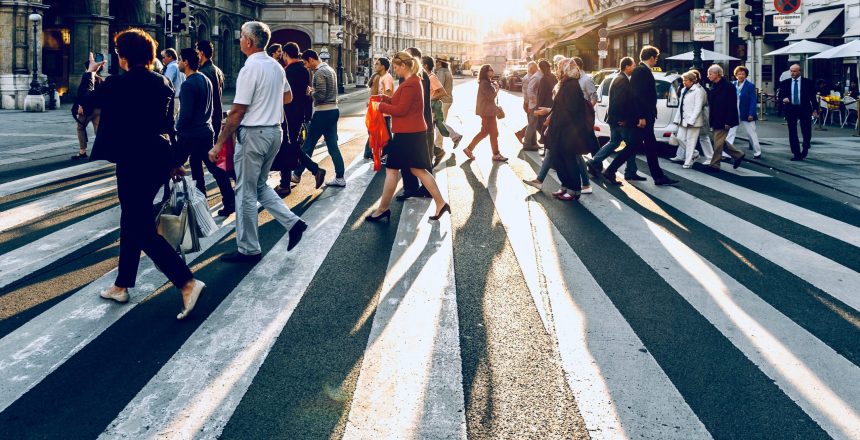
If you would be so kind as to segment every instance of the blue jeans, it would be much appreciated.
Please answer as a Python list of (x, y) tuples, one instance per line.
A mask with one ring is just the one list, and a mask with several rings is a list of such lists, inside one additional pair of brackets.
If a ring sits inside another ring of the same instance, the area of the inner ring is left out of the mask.
[[(312, 156), (316, 145), (320, 138), (324, 137), (329, 154), (334, 164), (336, 177), (341, 178), (344, 176), (345, 168), (343, 159), (338, 144), (337, 124), (339, 119), (339, 109), (315, 111), (311, 119), (305, 142), (301, 148), (308, 156)], [(305, 170), (304, 166), (301, 165), (295, 170), (295, 174), (300, 176)]]
[[(537, 176), (537, 180), (543, 182), (545, 179), (552, 165), (551, 158), (551, 148), (546, 148), (543, 162)], [(590, 182), (585, 162), (582, 155), (576, 155), (575, 159), (578, 165), (579, 169), (580, 180), (583, 186), (589, 186)]]
[[(630, 132), (627, 128), (616, 125), (610, 126), (610, 139), (594, 156), (591, 162), (597, 164), (598, 168), (602, 168), (602, 162), (616, 149), (620, 146), (622, 140), (626, 143), (626, 148), (633, 145), (632, 139), (630, 137)], [(627, 159), (627, 166), (625, 170), (625, 176), (634, 176), (638, 172), (635, 155)]]

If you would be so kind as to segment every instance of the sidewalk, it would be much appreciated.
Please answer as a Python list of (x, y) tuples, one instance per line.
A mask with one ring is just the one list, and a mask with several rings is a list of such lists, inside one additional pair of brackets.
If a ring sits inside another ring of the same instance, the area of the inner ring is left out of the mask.
[[(75, 122), (71, 115), (71, 104), (62, 104), (59, 110), (51, 110), (41, 113), (28, 113), (21, 110), (0, 110), (0, 171), (16, 168), (24, 168), (68, 159), (78, 151), (78, 144)], [(366, 98), (369, 93), (369, 88), (360, 88), (347, 86), (346, 93), (339, 95), (339, 100), (343, 103)], [(224, 111), (228, 110), (235, 94), (235, 90), (226, 90), (223, 95)], [(95, 135), (91, 125), (87, 127), (91, 147)]]
[(790, 161), (792, 155), (788, 140), (788, 128), (783, 118), (769, 114), (766, 121), (757, 121), (757, 131), (762, 145), (762, 158), (752, 160), (752, 151), (746, 149), (748, 145), (748, 135), (742, 126), (738, 130), (738, 148), (747, 153), (747, 162), (771, 168), (777, 171), (816, 183), (843, 193), (860, 198), (860, 137), (854, 137), (855, 130), (847, 125), (844, 129), (837, 126), (825, 126), (826, 130), (821, 132), (813, 127), (811, 146), (808, 157), (804, 160), (796, 162)]

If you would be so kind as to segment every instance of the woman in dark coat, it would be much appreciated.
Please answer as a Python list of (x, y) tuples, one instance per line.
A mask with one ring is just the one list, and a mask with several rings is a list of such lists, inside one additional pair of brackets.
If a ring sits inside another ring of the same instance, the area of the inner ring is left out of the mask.
[(485, 137), (489, 136), (494, 161), (507, 161), (507, 158), (501, 155), (498, 146), (497, 109), (496, 103), (496, 98), (499, 88), (492, 78), (494, 72), (491, 66), (486, 64), (481, 67), (479, 74), (479, 86), (477, 96), (476, 109), (476, 113), (481, 119), (481, 131), (475, 136), (466, 149), (464, 149), (464, 154), (470, 159), (474, 160), (473, 150)]
[(157, 234), (153, 210), (153, 202), (158, 191), (170, 177), (184, 174), (180, 167), (188, 157), (188, 152), (177, 152), (172, 141), (174, 134), (174, 90), (166, 78), (150, 69), (154, 61), (157, 44), (148, 33), (139, 29), (128, 29), (117, 34), (114, 38), (120, 66), (127, 73), (108, 77), (99, 88), (95, 90), (93, 74), (105, 63), (95, 63), (91, 53), (87, 73), (84, 77), (86, 94), (81, 98), (84, 106), (101, 109), (101, 121), (92, 151), (92, 160), (105, 160), (115, 163), (119, 203), (121, 207), (119, 265), (115, 284), (101, 293), (100, 297), (123, 303), (129, 300), (128, 289), (135, 286), (141, 250), (145, 252), (153, 262), (181, 292), (184, 308), (176, 319), (184, 319), (194, 307), (206, 284), (195, 279), (186, 263), (163, 237)]
[(581, 88), (578, 83), (581, 72), (574, 62), (568, 59), (561, 62), (559, 66), (560, 74), (560, 82), (552, 106), (551, 120), (546, 135), (546, 143), (553, 152), (551, 158), (562, 185), (562, 189), (554, 194), (556, 198), (566, 201), (579, 199), (582, 186), (580, 163), (581, 155), (590, 153), (596, 145), (596, 139), (593, 133), (593, 128), (589, 126), (586, 120), (586, 102), (583, 97)]

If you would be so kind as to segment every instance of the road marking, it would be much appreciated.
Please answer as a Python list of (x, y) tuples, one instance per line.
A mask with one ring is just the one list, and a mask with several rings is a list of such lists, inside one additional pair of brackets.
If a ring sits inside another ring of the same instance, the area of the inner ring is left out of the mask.
[(23, 192), (28, 190), (55, 182), (80, 176), (81, 175), (98, 171), (114, 167), (114, 165), (106, 162), (90, 162), (28, 177), (5, 183), (0, 185), (0, 197), (4, 197), (13, 194)]
[(860, 311), (860, 296), (857, 291), (860, 284), (860, 273), (853, 270), (756, 225), (733, 215), (676, 188), (658, 188), (651, 182), (636, 182), (635, 186), (625, 185), (622, 189), (633, 197), (641, 190), (673, 207), (715, 231), (731, 239), (853, 308)]
[(303, 295), (375, 174), (368, 163), (359, 156), (347, 170), (348, 185), (317, 200), (303, 215), (309, 226), (300, 245), (290, 252), (286, 251), (289, 239), (287, 234), (276, 244), (124, 409), (99, 438), (151, 438), (156, 437), (189, 438), (201, 436), (217, 437), (222, 431)]
[[(446, 214), (439, 222), (429, 221), (428, 216), (435, 212), (435, 204), (425, 200), (409, 199), (403, 209), (361, 367), (343, 439), (392, 440), (414, 438), (443, 439), (466, 439), (465, 409), (462, 378), (452, 241), (451, 216)], [(436, 181), (443, 194), (448, 194), (447, 171), (436, 173)]]
[[(475, 161), (481, 169), (479, 177), (490, 193), (526, 279), (537, 280), (541, 273), (546, 280), (552, 323), (544, 323), (555, 335), (568, 384), (574, 394), (592, 439), (644, 438), (677, 439), (709, 439), (710, 434), (651, 354), (640, 350), (644, 345), (589, 272), (578, 256), (509, 167), (502, 165), (494, 169), (490, 159), (480, 157)], [(528, 284), (535, 301), (542, 301), (541, 286), (529, 280)], [(528, 153), (533, 161), (540, 162), (536, 153)]]
[[(831, 436), (838, 439), (855, 439), (860, 437), (860, 386), (860, 369), (721, 270), (688, 247), (669, 232), (642, 216), (595, 184), (594, 193), (581, 199), (582, 205), (588, 209), (714, 326)], [(744, 229), (740, 225), (732, 224), (739, 229)], [(553, 171), (552, 178), (558, 180)]]
[(692, 169), (671, 170), (677, 175), (711, 189), (796, 223), (860, 248), (860, 228), (804, 208), (723, 180)]
[(109, 177), (49, 195), (32, 202), (7, 210), (0, 220), (0, 233), (40, 218), (52, 213), (116, 190), (115, 177)]

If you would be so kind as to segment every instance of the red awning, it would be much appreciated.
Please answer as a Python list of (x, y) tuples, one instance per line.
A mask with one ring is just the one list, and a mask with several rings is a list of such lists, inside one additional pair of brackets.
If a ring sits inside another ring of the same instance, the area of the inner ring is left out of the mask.
[(672, 0), (672, 1), (632, 16), (617, 25), (612, 26), (611, 30), (617, 30), (652, 21), (680, 6), (688, 2), (686, 0)]
[(580, 38), (593, 31), (599, 27), (603, 25), (603, 23), (597, 23), (581, 28), (559, 39), (555, 44), (559, 44), (568, 41), (574, 41)]
[(533, 46), (530, 52), (530, 55), (533, 56), (541, 52), (546, 44), (547, 43), (543, 42)]

